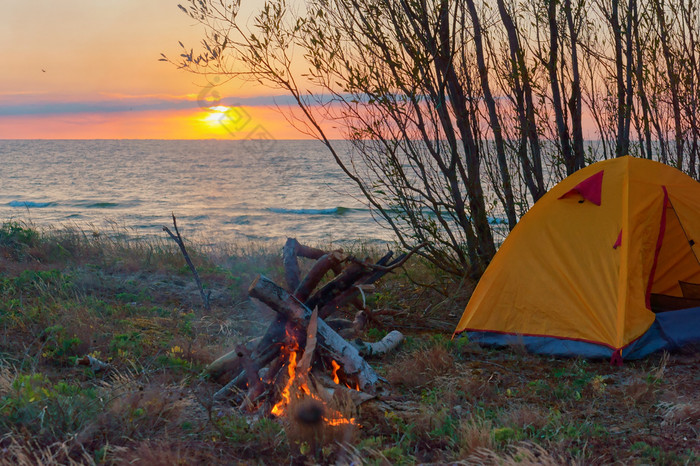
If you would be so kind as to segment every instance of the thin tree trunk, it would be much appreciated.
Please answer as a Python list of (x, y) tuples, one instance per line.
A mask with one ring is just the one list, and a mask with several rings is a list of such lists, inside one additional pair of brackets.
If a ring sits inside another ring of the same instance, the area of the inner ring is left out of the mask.
[[(506, 8), (503, 0), (497, 0), (498, 7), (500, 16), (507, 33), (516, 100), (516, 105), (520, 123), (521, 142), (519, 156), (523, 170), (526, 183), (535, 202), (545, 194), (544, 177), (542, 168), (540, 143), (535, 118), (530, 74), (524, 59), (524, 53), (521, 47), (516, 26)], [(532, 164), (527, 155), (527, 144), (529, 140), (532, 157)]]
[[(624, 155), (628, 155), (630, 151), (630, 134), (631, 120), (634, 92), (632, 79), (633, 71), (633, 46), (632, 25), (633, 17), (630, 11), (627, 12), (626, 33), (626, 51), (625, 55), (626, 59), (625, 72), (626, 83), (625, 88), (625, 97), (626, 97), (624, 109), (624, 145), (622, 151)], [(636, 9), (636, 0), (629, 0), (630, 4), (630, 9)]]
[(635, 70), (637, 82), (638, 95), (642, 112), (642, 121), (643, 125), (644, 139), (646, 146), (646, 158), (652, 159), (653, 155), (652, 141), (652, 137), (649, 118), (649, 103), (646, 92), (646, 83), (644, 77), (643, 50), (644, 48), (640, 39), (639, 26), (639, 14), (636, 0), (630, 3), (634, 36), (637, 59)]
[(671, 95), (675, 135), (676, 165), (677, 169), (683, 169), (683, 132), (682, 128), (680, 102), (678, 84), (679, 79), (670, 46), (665, 14), (663, 10), (663, 0), (654, 0), (655, 7), (659, 29), (659, 37), (665, 61)]
[[(449, 165), (440, 167), (448, 181), (458, 220), (466, 233), (473, 226), (476, 240), (475, 251), (470, 248), (472, 262), (469, 273), (473, 275), (481, 275), (495, 253), (493, 236), (487, 217), (485, 199), (480, 178), (480, 163), (477, 145), (470, 124), (473, 115), (469, 111), (468, 102), (461, 82), (454, 67), (455, 54), (451, 45), (453, 37), (450, 28), (449, 0), (440, 0), (438, 24), (431, 27), (426, 10), (415, 12), (413, 4), (402, 3), (405, 12), (432, 59), (438, 75), (439, 88), (435, 90), (438, 98), (437, 113), (450, 149)], [(457, 176), (459, 171), (465, 186), (469, 208), (470, 218), (466, 217), (465, 203), (460, 194), (461, 190)], [(452, 123), (453, 119), (458, 130), (464, 152), (465, 170), (457, 146), (457, 134)], [(437, 31), (437, 38), (430, 33), (434, 27)], [(448, 109), (448, 101), (444, 93), (445, 88), (452, 111)]]
[(624, 72), (622, 53), (622, 32), (619, 20), (619, 0), (612, 0), (611, 5), (610, 20), (614, 43), (615, 55), (615, 79), (617, 90), (616, 96), (617, 98), (616, 112), (617, 116), (617, 132), (615, 154), (616, 158), (626, 155), (626, 149), (629, 144), (629, 137), (625, 133), (625, 95)]
[(578, 32), (573, 19), (573, 14), (571, 0), (564, 0), (564, 9), (569, 30), (569, 34), (571, 43), (571, 52), (572, 84), (569, 106), (572, 121), (573, 139), (574, 164), (576, 169), (584, 168), (584, 146), (582, 126), (582, 106), (581, 83), (579, 71), (578, 52)]
[(566, 123), (562, 102), (560, 81), (558, 76), (559, 32), (556, 14), (556, 1), (548, 2), (547, 15), (549, 30), (550, 46), (548, 68), (552, 94), (552, 100), (553, 108), (559, 141), (561, 145), (562, 157), (565, 162), (567, 175), (573, 174), (576, 170), (576, 162), (572, 150), (568, 129)]
[(494, 98), (490, 87), (487, 67), (484, 56), (481, 25), (473, 0), (466, 0), (472, 22), (473, 29), (475, 50), (481, 85), (489, 116), (490, 125), (493, 132), (502, 185), (505, 201), (505, 208), (510, 230), (514, 228), (517, 221), (511, 180), (506, 157), (501, 125), (499, 119)]

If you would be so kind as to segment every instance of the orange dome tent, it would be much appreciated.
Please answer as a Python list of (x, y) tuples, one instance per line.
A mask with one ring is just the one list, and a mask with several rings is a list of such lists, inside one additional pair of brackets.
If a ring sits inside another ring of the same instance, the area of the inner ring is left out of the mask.
[(614, 362), (621, 362), (622, 358), (639, 358), (657, 350), (700, 341), (700, 238), (700, 183), (672, 167), (653, 161), (628, 156), (595, 163), (573, 174), (554, 187), (533, 206), (508, 236), (479, 282), (456, 329), (456, 333), (467, 332), (471, 339), (490, 345), (524, 344), (531, 351), (547, 354), (592, 357), (611, 357)]

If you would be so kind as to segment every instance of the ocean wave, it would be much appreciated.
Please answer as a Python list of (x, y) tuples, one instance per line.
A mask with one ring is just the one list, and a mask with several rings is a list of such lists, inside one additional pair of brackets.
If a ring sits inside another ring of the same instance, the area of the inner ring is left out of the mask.
[(52, 202), (45, 202), (23, 201), (12, 201), (7, 204), (11, 207), (32, 208), (43, 208), (48, 207), (55, 204)]
[(250, 225), (251, 221), (249, 217), (247, 216), (243, 216), (239, 217), (233, 218), (232, 219), (224, 221), (223, 223), (227, 225)]
[(267, 209), (270, 211), (275, 213), (284, 214), (311, 215), (343, 215), (349, 212), (354, 209), (339, 206), (339, 207), (330, 208), (324, 209), (298, 209), (276, 208), (272, 207)]
[(115, 202), (94, 202), (90, 204), (85, 204), (81, 207), (85, 207), (87, 209), (109, 209), (113, 207), (117, 207), (120, 205)]

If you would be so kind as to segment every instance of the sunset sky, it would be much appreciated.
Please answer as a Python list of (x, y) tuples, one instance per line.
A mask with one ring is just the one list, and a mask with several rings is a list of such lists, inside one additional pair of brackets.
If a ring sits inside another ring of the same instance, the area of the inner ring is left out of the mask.
[[(178, 40), (195, 47), (204, 35), (202, 29), (177, 8), (178, 0), (4, 0), (0, 19), (0, 40), (4, 46), (0, 54), (3, 70), (0, 74), (0, 139), (12, 138), (43, 139), (156, 138), (179, 139), (215, 138), (239, 139), (262, 133), (281, 140), (306, 137), (291, 127), (275, 106), (287, 104), (286, 98), (275, 97), (272, 90), (247, 83), (231, 83), (217, 89), (226, 107), (211, 109), (198, 105), (197, 96), (208, 92), (206, 79), (177, 69), (171, 64), (158, 61), (161, 52), (177, 58), (179, 51)], [(263, 0), (243, 1), (243, 14), (249, 16)]]

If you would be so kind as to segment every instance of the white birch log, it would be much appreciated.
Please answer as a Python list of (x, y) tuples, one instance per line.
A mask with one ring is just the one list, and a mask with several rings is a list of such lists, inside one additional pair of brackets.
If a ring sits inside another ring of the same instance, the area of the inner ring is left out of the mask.
[(404, 335), (398, 330), (393, 330), (381, 340), (377, 342), (366, 342), (359, 339), (354, 340), (352, 343), (358, 350), (361, 355), (365, 357), (385, 354), (397, 348), (404, 339)]

